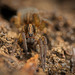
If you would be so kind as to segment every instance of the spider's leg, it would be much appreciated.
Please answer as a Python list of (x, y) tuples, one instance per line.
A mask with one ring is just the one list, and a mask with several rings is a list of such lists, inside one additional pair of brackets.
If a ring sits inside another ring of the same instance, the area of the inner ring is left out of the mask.
[(21, 14), (19, 12), (17, 15), (13, 16), (10, 20), (10, 24), (11, 26), (15, 26), (17, 28), (21, 27)]
[(43, 57), (44, 55), (43, 56), (43, 52), (44, 54), (43, 49), (44, 51), (43, 42), (41, 38), (39, 39), (40, 51), (41, 61), (41, 65), (44, 71), (44, 61)]
[(48, 48), (47, 45), (47, 41), (46, 37), (43, 37), (43, 40), (44, 50), (43, 54), (44, 52), (44, 58), (43, 56), (44, 62), (44, 69), (45, 67), (46, 60), (47, 48)]
[(39, 14), (35, 13), (33, 15), (33, 22), (36, 26), (37, 27), (41, 26), (40, 25), (40, 18)]
[(24, 49), (27, 55), (28, 50), (27, 46), (26, 37), (24, 32), (22, 32), (23, 44)]

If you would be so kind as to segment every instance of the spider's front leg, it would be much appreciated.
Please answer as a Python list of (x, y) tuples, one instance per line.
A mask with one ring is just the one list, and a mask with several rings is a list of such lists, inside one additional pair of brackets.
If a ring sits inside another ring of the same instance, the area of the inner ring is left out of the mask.
[(26, 37), (24, 32), (23, 32), (21, 33), (20, 34), (18, 40), (19, 43), (22, 43), (23, 41), (23, 47), (26, 54), (27, 54), (28, 50), (27, 45)]
[(41, 65), (43, 69), (44, 71), (46, 67), (46, 65), (45, 67), (46, 59), (47, 47), (47, 40), (43, 35), (43, 37), (39, 39), (40, 51), (41, 61)]
[(26, 53), (26, 55), (28, 50), (27, 46), (26, 37), (24, 32), (22, 32), (23, 42), (23, 46)]

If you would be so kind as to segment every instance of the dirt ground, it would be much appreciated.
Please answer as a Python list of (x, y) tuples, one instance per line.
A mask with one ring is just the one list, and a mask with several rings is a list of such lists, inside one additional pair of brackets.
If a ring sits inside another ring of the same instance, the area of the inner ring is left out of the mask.
[[(45, 0), (11, 0), (0, 0), (0, 75), (75, 75), (75, 53), (74, 55), (75, 49), (75, 15), (75, 9), (74, 0), (70, 1), (64, 0)], [(26, 8), (26, 9), (31, 7), (35, 7), (34, 8), (38, 9), (40, 17), (43, 17), (40, 19), (46, 19), (45, 22), (46, 23), (45, 26), (40, 33), (41, 36), (45, 36), (47, 39), (48, 51), (47, 49), (46, 64), (45, 62), (46, 68), (44, 72), (42, 68), (41, 69), (41, 65), (40, 52), (38, 52), (34, 51), (34, 49), (30, 51), (28, 56), (26, 56), (24, 50), (21, 46), (17, 41), (17, 36), (18, 38), (19, 33), (17, 33), (19, 29), (14, 26), (15, 25), (11, 26), (10, 20), (12, 16), (16, 15), (18, 14), (16, 14), (19, 9)]]

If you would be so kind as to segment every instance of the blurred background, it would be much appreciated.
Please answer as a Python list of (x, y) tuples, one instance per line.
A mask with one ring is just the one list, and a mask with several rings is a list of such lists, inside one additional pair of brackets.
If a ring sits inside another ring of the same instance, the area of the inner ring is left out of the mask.
[(8, 16), (9, 18), (13, 15), (16, 14), (16, 10), (27, 7), (33, 7), (44, 10), (49, 11), (58, 12), (58, 13), (62, 12), (62, 15), (64, 12), (64, 15), (68, 15), (68, 13), (71, 17), (75, 18), (75, 0), (0, 0), (0, 4), (1, 14), (6, 20)]

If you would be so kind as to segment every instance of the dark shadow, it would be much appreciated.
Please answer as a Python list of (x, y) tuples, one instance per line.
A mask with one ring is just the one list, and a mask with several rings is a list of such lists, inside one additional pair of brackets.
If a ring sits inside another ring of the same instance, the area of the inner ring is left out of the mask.
[(1, 14), (3, 18), (9, 21), (10, 19), (13, 15), (16, 15), (16, 10), (13, 9), (5, 5), (4, 5), (2, 6), (1, 7)]

